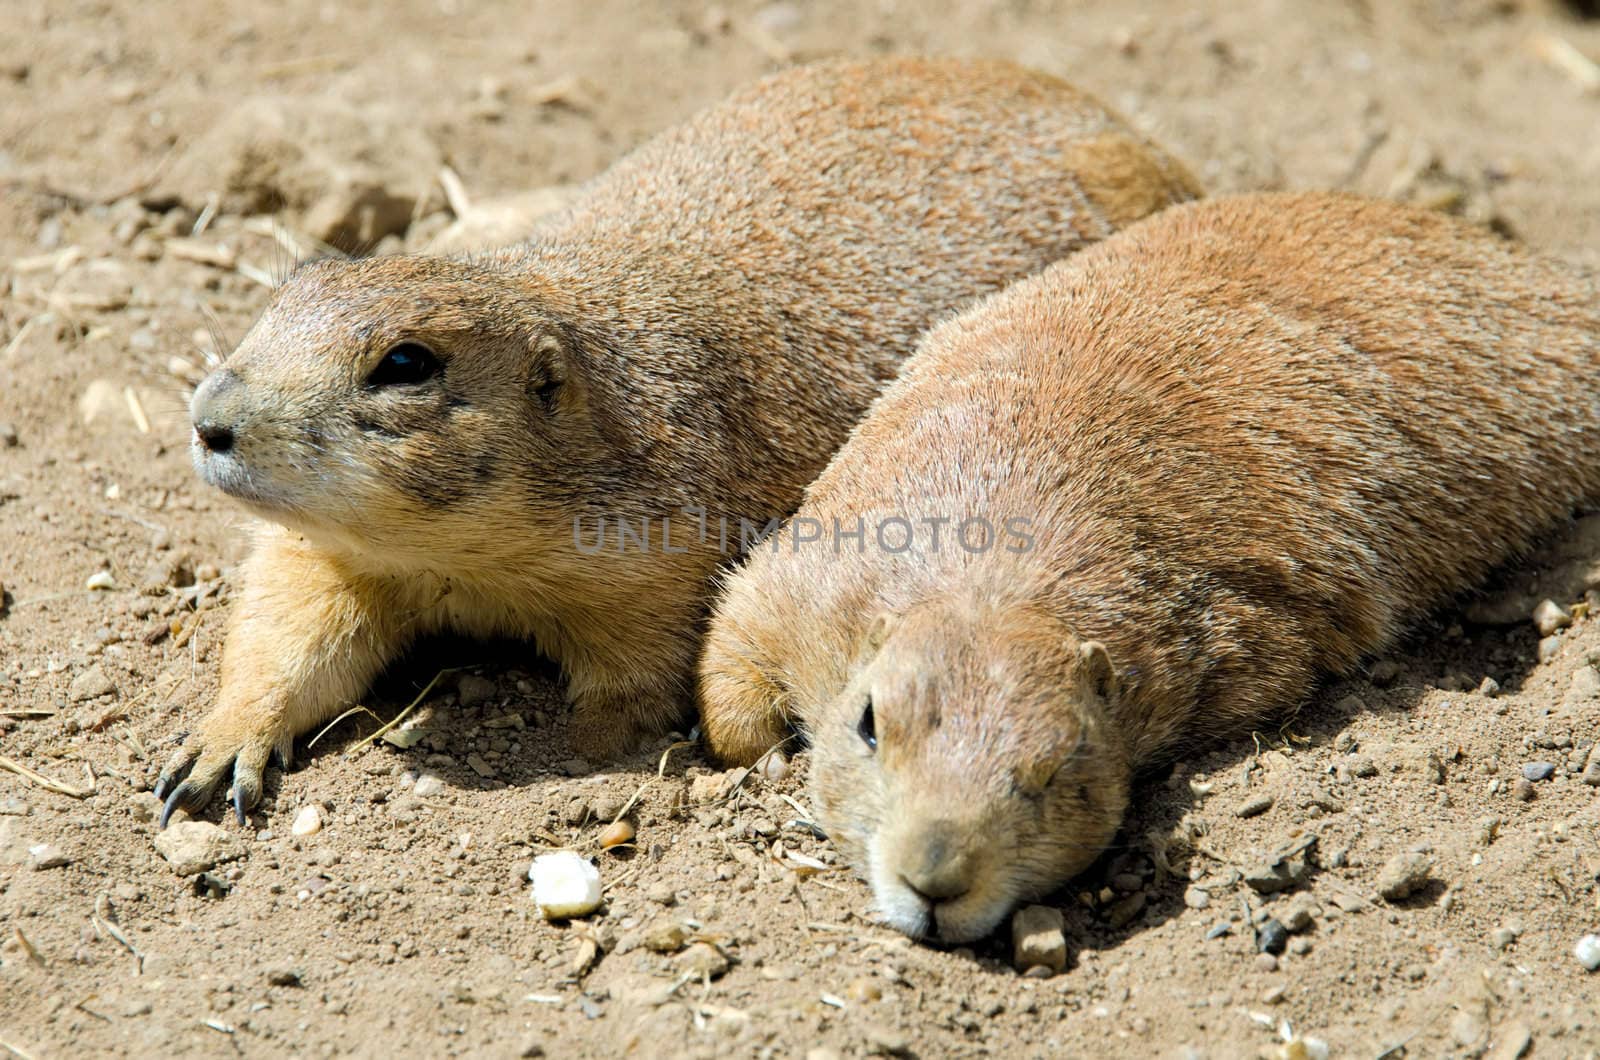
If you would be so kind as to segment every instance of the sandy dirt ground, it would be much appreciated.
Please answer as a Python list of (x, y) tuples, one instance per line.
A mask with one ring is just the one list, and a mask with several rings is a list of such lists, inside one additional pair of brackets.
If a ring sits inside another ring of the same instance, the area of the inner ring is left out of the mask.
[[(1218, 0), (663, 4), (334, 3), (6, 0), (0, 46), (0, 757), (0, 1051), (25, 1057), (222, 1055), (747, 1056), (1315, 1056), (1541, 1056), (1600, 1056), (1600, 973), (1585, 973), (1573, 945), (1600, 924), (1600, 624), (1587, 612), (1600, 578), (1600, 527), (1585, 520), (1502, 578), (1503, 587), (1437, 616), (1399, 653), (1321, 692), (1281, 729), (1212, 749), (1145, 784), (1118, 847), (1049, 903), (1065, 911), (1069, 965), (1049, 979), (1018, 974), (1008, 936), (950, 952), (913, 944), (871, 921), (864, 885), (830, 864), (828, 845), (808, 829), (802, 753), (784, 776), (721, 774), (692, 747), (660, 743), (604, 771), (574, 759), (551, 669), (519, 645), (432, 644), (299, 756), (243, 830), (210, 807), (225, 832), (193, 865), (175, 865), (154, 848), (158, 766), (208, 706), (245, 535), (243, 516), (192, 478), (185, 396), (214, 354), (238, 338), (310, 235), (383, 253), (434, 246), (462, 212), (483, 225), (497, 197), (535, 191), (553, 198), (696, 107), (784, 64), (827, 55), (926, 52), (1012, 57), (1088, 86), (1189, 162), (1212, 191), (1342, 186), (1453, 209), (1540, 249), (1600, 265), (1600, 87), (1592, 85), (1600, 24), (1563, 5), (1503, 0)], [(595, 854), (607, 889), (604, 909), (586, 921), (550, 925), (535, 915), (525, 875), (532, 856), (557, 845)], [(366, 739), (444, 668), (395, 743)], [(1377, 893), (1394, 859), (1409, 859), (1414, 893), (1391, 902)], [(1570, 610), (1571, 624), (1542, 638), (1529, 616), (1545, 597)], [(602, 853), (601, 830), (626, 807), (637, 842)], [(1279, 956), (1258, 954), (1258, 926), (1273, 918), (1294, 928)]]

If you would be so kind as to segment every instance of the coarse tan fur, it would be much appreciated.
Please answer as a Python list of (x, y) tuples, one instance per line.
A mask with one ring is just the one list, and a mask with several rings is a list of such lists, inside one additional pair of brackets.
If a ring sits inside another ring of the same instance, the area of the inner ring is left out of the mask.
[[(237, 812), (256, 803), (269, 751), (288, 756), (295, 736), (335, 716), (414, 636), (434, 630), (528, 638), (565, 670), (579, 751), (607, 758), (685, 718), (692, 702), (693, 669), (713, 572), (768, 521), (783, 518), (926, 328), (958, 307), (1162, 207), (1198, 194), (1186, 170), (1090, 97), (1061, 81), (1000, 62), (888, 59), (803, 66), (755, 84), (646, 145), (594, 182), (571, 209), (522, 245), (470, 258), (402, 257), (307, 265), (287, 280), (236, 351), (193, 397), (198, 472), (264, 518), (227, 634), (219, 701), (162, 774), (169, 807), (203, 804), (232, 763)], [(443, 370), (404, 385), (376, 385), (372, 373), (399, 344), (430, 350)]]
[(761, 546), (729, 581), (714, 611), (700, 672), (703, 728), (712, 749), (728, 762), (750, 763), (798, 725), (813, 742), (811, 782), (820, 823), (872, 886), (878, 910), (901, 931), (959, 942), (989, 933), (1019, 900), (1049, 892), (1093, 861), (1119, 829), (1135, 772), (1174, 756), (1188, 743), (1256, 726), (1306, 697), (1320, 676), (1343, 673), (1600, 492), (1600, 276), (1522, 252), (1487, 233), (1429, 212), (1344, 195), (1259, 195), (1176, 207), (1011, 288), (933, 331), (809, 491), (790, 527)]

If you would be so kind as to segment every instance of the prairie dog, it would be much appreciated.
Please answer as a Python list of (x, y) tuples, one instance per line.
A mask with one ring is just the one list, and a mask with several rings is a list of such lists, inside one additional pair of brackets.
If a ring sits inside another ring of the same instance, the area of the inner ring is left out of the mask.
[(170, 809), (202, 805), (232, 765), (235, 812), (256, 804), (270, 751), (286, 762), (295, 736), (332, 717), (416, 636), (434, 630), (528, 638), (566, 673), (576, 747), (589, 758), (610, 757), (686, 714), (712, 572), (737, 554), (747, 530), (786, 515), (927, 325), (958, 307), (1198, 190), (1184, 169), (1093, 99), (1057, 79), (999, 62), (891, 59), (800, 67), (755, 84), (653, 140), (596, 180), (567, 212), (520, 246), (459, 258), (402, 257), (307, 265), (289, 278), (231, 357), (197, 389), (192, 405), (196, 470), (264, 519), (228, 629), (218, 703), (165, 768), (158, 788)]
[[(751, 762), (798, 725), (813, 743), (811, 782), (820, 823), (871, 885), (879, 912), (902, 932), (956, 942), (988, 934), (1021, 899), (1046, 894), (1091, 863), (1118, 830), (1136, 771), (1298, 704), (1322, 675), (1343, 673), (1580, 505), (1600, 498), (1600, 276), (1522, 252), (1481, 231), (1428, 212), (1341, 195), (1279, 193), (1177, 206), (1006, 290), (934, 330), (808, 492), (789, 529), (753, 552), (716, 604), (700, 670), (703, 726), (710, 747), (728, 762)], [(990, 548), (965, 548), (953, 531), (976, 518), (995, 528)], [(866, 534), (835, 549), (835, 524), (853, 532), (865, 518)], [(948, 519), (937, 547), (929, 524)]]

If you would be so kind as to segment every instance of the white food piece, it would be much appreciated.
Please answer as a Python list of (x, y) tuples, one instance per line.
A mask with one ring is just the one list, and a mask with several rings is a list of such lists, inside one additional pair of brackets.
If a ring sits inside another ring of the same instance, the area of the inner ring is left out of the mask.
[(533, 883), (533, 896), (539, 912), (547, 921), (585, 916), (597, 909), (601, 901), (601, 883), (598, 869), (586, 859), (569, 850), (535, 857), (528, 875)]

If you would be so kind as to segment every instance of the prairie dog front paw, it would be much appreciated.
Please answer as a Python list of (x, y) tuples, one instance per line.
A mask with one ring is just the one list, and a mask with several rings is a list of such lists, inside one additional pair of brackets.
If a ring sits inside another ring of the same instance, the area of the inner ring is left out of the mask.
[(424, 611), (397, 580), (362, 575), (287, 530), (269, 528), (243, 567), (244, 588), (231, 617), (224, 650), (218, 703), (165, 765), (155, 793), (165, 800), (161, 825), (180, 807), (192, 812), (204, 806), (232, 765), (231, 800), (240, 823), (261, 797), (264, 770), (272, 752), (287, 767), (294, 738), (332, 717), (363, 690), (419, 629)]

